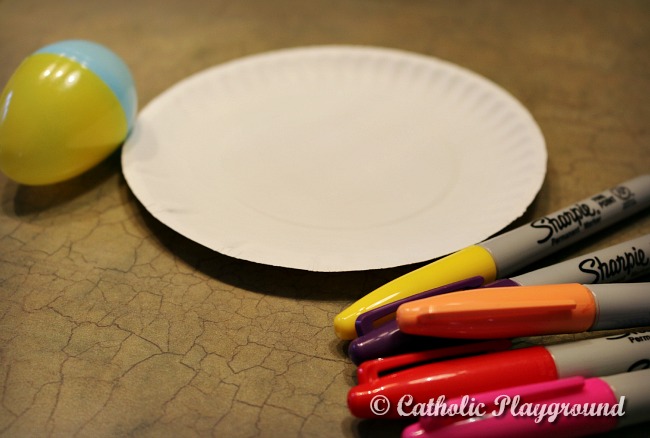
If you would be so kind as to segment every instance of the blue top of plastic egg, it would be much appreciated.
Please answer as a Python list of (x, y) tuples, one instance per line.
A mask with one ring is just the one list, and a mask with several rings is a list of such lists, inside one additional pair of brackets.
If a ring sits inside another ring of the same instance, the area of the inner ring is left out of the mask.
[(110, 50), (99, 44), (83, 40), (67, 40), (48, 45), (36, 51), (35, 54), (44, 53), (60, 55), (75, 61), (97, 74), (110, 88), (118, 99), (124, 111), (130, 132), (133, 125), (137, 108), (137, 97), (132, 76), (123, 60)]

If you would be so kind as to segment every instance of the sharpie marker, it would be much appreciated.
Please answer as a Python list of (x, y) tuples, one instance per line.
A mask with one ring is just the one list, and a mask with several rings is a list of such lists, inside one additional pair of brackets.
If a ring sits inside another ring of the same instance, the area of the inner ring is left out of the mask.
[(404, 304), (397, 309), (398, 328), (406, 333), (451, 338), (487, 339), (542, 335), (629, 328), (650, 325), (650, 283), (624, 283), (591, 285), (569, 284), (492, 288), (464, 291), (432, 297)]
[[(586, 378), (579, 376), (554, 381), (515, 387), (472, 395), (471, 402), (472, 413), (464, 417), (427, 416), (403, 431), (402, 438), (463, 438), (477, 436), (486, 438), (523, 437), (531, 438), (564, 437), (577, 437), (602, 433), (645, 422), (650, 420), (650, 368), (603, 377)], [(438, 413), (453, 406), (468, 406), (468, 397), (445, 401), (438, 404)]]
[[(650, 274), (650, 233), (640, 237), (584, 255), (527, 273), (506, 279), (498, 280), (481, 287), (500, 287), (568, 283), (594, 284), (616, 282), (627, 282), (643, 275)], [(394, 313), (401, 304), (450, 292), (477, 288), (482, 286), (482, 276), (448, 285), (408, 297), (363, 313), (357, 319), (355, 325), (359, 337), (350, 342), (348, 353), (352, 361), (357, 364), (371, 359), (453, 345), (455, 341), (427, 336), (416, 336), (400, 331), (396, 320), (391, 320), (378, 327), (373, 326), (376, 322)]]
[(450, 255), (398, 278), (377, 289), (354, 303), (336, 316), (334, 323), (335, 333), (342, 339), (354, 339), (357, 335), (355, 328), (355, 320), (361, 314), (378, 307), (418, 293), (476, 276), (482, 277), (485, 284), (507, 276), (523, 267), (635, 213), (650, 205), (650, 173), (625, 182), (618, 186), (592, 196), (573, 205), (538, 219), (528, 224)]
[[(444, 361), (444, 349), (408, 354), (364, 362), (357, 370), (358, 384), (348, 392), (348, 406), (352, 414), (361, 418), (400, 418), (399, 406), (405, 403), (427, 403), (433, 397), (444, 396), (448, 399), (465, 395), (522, 385), (550, 381), (573, 376), (595, 377), (615, 374), (641, 368), (650, 362), (650, 331), (638, 333), (592, 339), (547, 346), (538, 346), (502, 351), (508, 347), (507, 341), (495, 341), (445, 349), (451, 358)], [(493, 352), (477, 354), (479, 348)], [(457, 357), (461, 354), (472, 354), (466, 357)]]

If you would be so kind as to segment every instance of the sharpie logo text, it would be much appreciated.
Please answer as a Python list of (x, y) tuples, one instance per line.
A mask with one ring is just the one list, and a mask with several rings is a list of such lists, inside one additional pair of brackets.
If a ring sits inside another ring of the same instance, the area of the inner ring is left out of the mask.
[(598, 257), (588, 258), (579, 263), (579, 267), (580, 271), (594, 276), (592, 283), (602, 283), (610, 281), (621, 280), (640, 274), (647, 270), (650, 265), (650, 260), (642, 249), (632, 247), (630, 251), (626, 251), (622, 254), (608, 260), (602, 260)]
[(621, 334), (608, 337), (605, 339), (609, 340), (628, 339), (630, 343), (637, 343), (650, 341), (650, 332), (628, 332)]
[[(600, 222), (600, 211), (593, 208), (587, 204), (577, 204), (561, 212), (555, 216), (545, 216), (531, 223), (531, 227), (538, 229), (546, 230), (547, 234), (536, 243), (542, 244), (550, 240), (552, 244), (558, 243), (565, 239), (570, 237), (579, 232), (581, 227), (587, 228)], [(553, 237), (569, 228), (575, 228), (557, 239)]]

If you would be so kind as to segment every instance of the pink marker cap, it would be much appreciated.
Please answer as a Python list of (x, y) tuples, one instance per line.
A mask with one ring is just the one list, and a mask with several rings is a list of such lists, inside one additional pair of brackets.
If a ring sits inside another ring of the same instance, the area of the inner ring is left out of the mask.
[[(407, 427), (402, 434), (402, 438), (458, 438), (472, 436), (499, 438), (507, 436), (525, 436), (529, 438), (555, 436), (580, 436), (607, 431), (615, 428), (620, 418), (612, 415), (589, 416), (585, 415), (568, 415), (558, 414), (554, 421), (549, 421), (552, 411), (536, 423), (536, 416), (519, 411), (528, 404), (540, 408), (544, 406), (550, 409), (552, 404), (560, 404), (565, 403), (569, 406), (606, 403), (612, 408), (619, 403), (610, 386), (600, 378), (572, 377), (555, 381), (545, 382), (470, 395), (475, 406), (484, 402), (483, 416), (471, 418), (459, 416), (455, 417), (434, 416), (422, 417), (420, 422)], [(444, 402), (448, 405), (460, 405), (463, 398), (456, 398)], [(512, 400), (519, 399), (517, 404)]]

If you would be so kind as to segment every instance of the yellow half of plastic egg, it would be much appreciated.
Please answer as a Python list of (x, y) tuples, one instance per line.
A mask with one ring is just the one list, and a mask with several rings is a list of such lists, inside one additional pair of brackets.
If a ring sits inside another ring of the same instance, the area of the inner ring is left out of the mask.
[(93, 167), (113, 152), (124, 140), (128, 132), (128, 121), (117, 97), (105, 82), (92, 71), (73, 60), (55, 54), (39, 53), (26, 58), (12, 76), (0, 96), (0, 169), (8, 176), (18, 182), (30, 185), (50, 184), (74, 177)]

